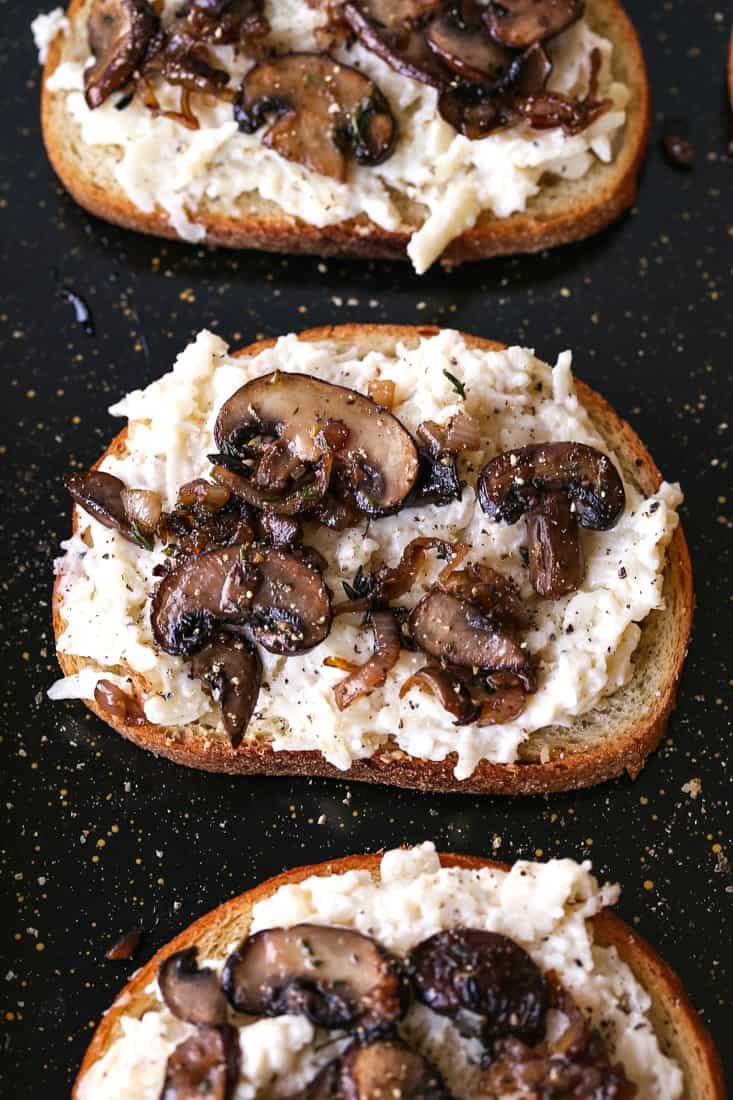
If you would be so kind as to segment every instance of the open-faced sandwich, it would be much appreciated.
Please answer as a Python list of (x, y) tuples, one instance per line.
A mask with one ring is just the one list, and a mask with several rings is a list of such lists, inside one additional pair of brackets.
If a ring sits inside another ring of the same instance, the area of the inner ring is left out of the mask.
[(439, 257), (449, 262), (539, 249), (587, 236), (606, 225), (632, 203), (649, 125), (649, 101), (644, 62), (634, 30), (618, 0), (186, 0), (71, 0), (67, 15), (40, 16), (35, 25), (42, 56), (48, 55), (43, 87), (43, 130), (50, 159), (66, 187), (83, 206), (109, 221), (154, 234), (236, 247), (409, 259), (421, 273)]
[(438, 854), (429, 842), (412, 849), (344, 859), (286, 872), (214, 910), (172, 941), (135, 974), (99, 1025), (77, 1078), (74, 1100), (340, 1100), (724, 1100), (721, 1069), (712, 1043), (677, 979), (646, 942), (607, 908), (618, 898), (618, 887), (597, 884), (588, 866), (568, 859), (502, 865), (479, 858)]
[(639, 769), (665, 731), (689, 634), (692, 605), (690, 566), (676, 511), (682, 493), (664, 481), (638, 437), (595, 392), (572, 378), (567, 351), (553, 369), (526, 350), (432, 328), (349, 325), (258, 343), (231, 357), (222, 339), (204, 331), (179, 357), (172, 372), (112, 408), (129, 422), (91, 472), (74, 472), (65, 482), (74, 499), (74, 533), (57, 565), (53, 621), (64, 678), (50, 690), (54, 699), (82, 698), (103, 720), (140, 745), (183, 764), (210, 770), (339, 776), (433, 789), (518, 793), (571, 788)]

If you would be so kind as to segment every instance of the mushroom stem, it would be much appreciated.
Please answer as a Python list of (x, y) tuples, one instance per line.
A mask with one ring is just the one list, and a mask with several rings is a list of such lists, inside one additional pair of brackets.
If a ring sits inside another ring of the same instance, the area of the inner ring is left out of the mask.
[(261, 679), (261, 662), (256, 651), (250, 643), (234, 636), (221, 633), (218, 637), (193, 656), (191, 660), (192, 673), (203, 681), (214, 700), (221, 708), (224, 726), (233, 748), (237, 748), (242, 740), (258, 698)]
[(546, 493), (527, 515), (527, 541), (530, 582), (535, 590), (541, 597), (556, 598), (576, 590), (582, 582), (584, 575), (584, 560), (580, 539), (578, 521), (564, 492)]
[(438, 660), (465, 668), (481, 670), (485, 673), (499, 671), (509, 672), (518, 677), (528, 691), (534, 690), (536, 679), (529, 654), (505, 627), (495, 621), (478, 606), (470, 602), (434, 588), (420, 600), (411, 613), (409, 623), (413, 639), (420, 649)]
[(198, 968), (197, 949), (194, 945), (168, 956), (158, 966), (158, 985), (162, 999), (169, 1010), (177, 1019), (199, 1026), (220, 1027), (227, 1023), (227, 1002), (218, 976), (215, 971), (207, 967)]

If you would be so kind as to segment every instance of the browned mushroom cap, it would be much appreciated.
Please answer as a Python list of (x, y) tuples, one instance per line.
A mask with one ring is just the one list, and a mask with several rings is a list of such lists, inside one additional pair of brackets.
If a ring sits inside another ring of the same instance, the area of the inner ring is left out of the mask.
[(375, 1037), (390, 1030), (406, 1012), (406, 989), (402, 970), (397, 960), (369, 937), (345, 928), (300, 924), (288, 929), (274, 928), (261, 931), (246, 938), (227, 960), (223, 977), (224, 991), (235, 1010), (246, 1014), (276, 1016), (287, 1014), (304, 1015), (319, 1027), (345, 1029), (363, 1038)]
[(487, 464), (479, 474), (478, 493), (482, 508), (491, 519), (513, 524), (527, 511), (535, 507), (542, 495), (552, 492), (564, 492), (574, 506), (574, 511), (581, 526), (602, 531), (615, 525), (625, 506), (625, 495), (622, 480), (611, 460), (595, 448), (576, 442), (554, 442), (534, 444), (502, 453)]
[(246, 559), (241, 558), (239, 548), (227, 548), (208, 551), (188, 560), (163, 578), (154, 595), (151, 606), (151, 626), (156, 643), (166, 652), (175, 655), (189, 656), (203, 648), (212, 639), (218, 623), (245, 621), (251, 614), (258, 577), (256, 572)]
[[(251, 492), (258, 505), (273, 511), (308, 511), (324, 497), (331, 475), (347, 481), (361, 511), (374, 516), (395, 512), (407, 497), (418, 475), (417, 451), (412, 438), (396, 418), (364, 396), (352, 390), (297, 373), (272, 372), (245, 384), (220, 408), (215, 427), (215, 440), (223, 455), (211, 456), (225, 463), (227, 454), (239, 462), (241, 472), (229, 483), (236, 493)], [(280, 459), (273, 474), (273, 455)]]
[(94, 65), (84, 71), (85, 98), (90, 110), (99, 107), (111, 93), (123, 87), (133, 76), (138, 65), (142, 60), (149, 42), (158, 29), (158, 20), (146, 0), (94, 0), (88, 19), (88, 35), (90, 48), (95, 60)]
[(513, 1036), (532, 1042), (539, 1040), (543, 1032), (549, 1000), (547, 984), (542, 973), (526, 951), (510, 938), (490, 931), (459, 928), (438, 933), (421, 942), (409, 953), (408, 968), (418, 998), (435, 1012), (452, 1017), (458, 1029), (464, 1033), (478, 1035), (487, 1045), (504, 1036)]
[(346, 0), (342, 9), (343, 17), (365, 46), (398, 72), (413, 79), (439, 88), (449, 83), (452, 77), (451, 71), (431, 49), (424, 34), (425, 23), (440, 6), (442, 0), (398, 0), (397, 4), (385, 0)]
[(496, 42), (507, 47), (522, 49), (538, 42), (543, 42), (557, 35), (582, 16), (584, 9), (584, 0), (489, 0), (484, 16), (489, 32)]
[(227, 1023), (227, 1002), (219, 978), (213, 969), (205, 967), (200, 969), (197, 964), (197, 948), (193, 946), (168, 956), (159, 966), (157, 978), (161, 997), (172, 1014), (179, 1019), (192, 1024), (219, 1027)]
[(516, 55), (496, 43), (488, 34), (481, 18), (481, 7), (473, 0), (458, 0), (455, 4), (444, 8), (427, 26), (425, 34), (429, 46), (451, 70), (465, 80), (498, 90), (512, 80)]
[(203, 648), (212, 639), (218, 623), (232, 631), (239, 625), (248, 636), (272, 652), (287, 655), (304, 652), (321, 642), (327, 636), (331, 620), (330, 598), (320, 573), (310, 565), (282, 551), (274, 550), (244, 552), (244, 548), (231, 547), (209, 551), (187, 561), (162, 579), (153, 598), (151, 609), (151, 623), (155, 641), (167, 653), (190, 656)]
[[(526, 119), (533, 126), (533, 119), (540, 119), (537, 129), (542, 127), (544, 118), (548, 120), (546, 126), (563, 125), (568, 132), (576, 132), (592, 120), (585, 108), (561, 95), (562, 107), (553, 104), (559, 96), (543, 92), (552, 69), (552, 64), (542, 45), (534, 45), (515, 58), (507, 81), (498, 88), (462, 81), (445, 88), (439, 95), (438, 106), (441, 117), (470, 140), (480, 140), (496, 130), (506, 128)], [(547, 103), (548, 98), (553, 100), (552, 107)]]
[(254, 640), (271, 652), (287, 656), (302, 653), (321, 643), (327, 637), (331, 624), (331, 607), (329, 594), (320, 571), (304, 559), (273, 549), (264, 552), (262, 561), (258, 564), (259, 584), (256, 591), (248, 630)]
[(165, 1078), (158, 1100), (200, 1100), (203, 1095), (209, 1100), (231, 1100), (239, 1075), (239, 1046), (237, 1029), (228, 1026), (214, 1028), (208, 1027), (199, 1027), (195, 1034), (177, 1045), (167, 1060)]
[(459, 569), (446, 569), (439, 580), (439, 585), (443, 590), (468, 601), (476, 604), (496, 621), (517, 626), (527, 626), (529, 618), (518, 589), (511, 577), (501, 574), (485, 564), (472, 562)]
[(69, 475), (64, 481), (65, 486), (77, 504), (104, 526), (116, 530), (130, 541), (149, 549), (153, 549), (153, 541), (161, 514), (161, 503), (159, 495), (149, 490), (128, 489), (119, 478), (99, 470), (92, 470), (88, 472)]
[(484, 671), (505, 671), (513, 673), (522, 680), (528, 690), (534, 690), (534, 677), (529, 654), (503, 627), (474, 604), (434, 588), (420, 600), (411, 613), (409, 623), (411, 634), (418, 647), (435, 658), (466, 668), (473, 668)]
[(193, 675), (201, 679), (222, 711), (224, 726), (233, 748), (239, 747), (257, 702), (261, 679), (261, 662), (257, 653), (247, 640), (221, 633), (192, 656), (191, 667)]
[(304, 165), (314, 171), (339, 180), (345, 180), (347, 157), (350, 153), (360, 165), (377, 165), (392, 153), (396, 135), (396, 123), (385, 98), (373, 82), (355, 69), (338, 62), (328, 55), (303, 52), (272, 57), (262, 61), (246, 74), (234, 108), (235, 121), (245, 133), (254, 133), (272, 115), (276, 116), (262, 139), (264, 144), (287, 159)]
[(594, 448), (575, 442), (534, 444), (501, 454), (489, 462), (479, 474), (478, 495), (482, 508), (491, 519), (514, 524), (524, 513), (528, 513), (528, 543), (530, 578), (536, 591), (542, 596), (558, 596), (577, 589), (583, 578), (583, 560), (578, 538), (577, 525), (602, 531), (616, 524), (625, 504), (625, 493), (621, 478), (610, 459)]
[(64, 484), (76, 503), (104, 526), (117, 530), (126, 537), (131, 538), (130, 524), (125, 512), (121, 494), (125, 487), (124, 483), (118, 478), (98, 470), (93, 470), (88, 472), (69, 475), (64, 480)]
[(246, 46), (251, 38), (258, 39), (268, 34), (270, 29), (269, 23), (264, 14), (262, 0), (189, 0), (179, 15), (185, 18), (186, 31), (196, 38), (217, 44), (236, 44)]

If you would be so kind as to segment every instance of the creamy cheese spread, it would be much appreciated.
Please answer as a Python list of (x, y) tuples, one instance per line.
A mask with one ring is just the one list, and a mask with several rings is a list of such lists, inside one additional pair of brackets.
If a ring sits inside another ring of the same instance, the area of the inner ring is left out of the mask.
[[(595, 945), (590, 917), (618, 899), (618, 887), (598, 884), (588, 864), (565, 859), (545, 863), (517, 862), (510, 871), (441, 868), (432, 842), (386, 853), (375, 878), (366, 869), (309, 879), (283, 887), (253, 907), (251, 931), (306, 922), (344, 926), (372, 936), (399, 956), (436, 932), (458, 926), (489, 930), (510, 936), (526, 949), (543, 971), (554, 970), (608, 1044), (612, 1062), (621, 1062), (629, 1079), (638, 1085), (637, 1100), (679, 1100), (683, 1082), (679, 1066), (661, 1051), (649, 1017), (650, 997), (612, 947)], [(193, 1027), (175, 1019), (158, 996), (158, 1006), (138, 1018), (123, 1015), (119, 1037), (85, 1075), (79, 1087), (78, 1100), (157, 1100), (164, 1079), (166, 1059), (178, 1042), (194, 1032)], [(287, 1016), (248, 1023), (240, 1029), (241, 1073), (234, 1100), (267, 1100), (291, 1093), (311, 1079), (319, 1067), (339, 1053), (338, 1043), (317, 1051), (329, 1038), (303, 1018)], [(400, 1026), (401, 1035), (439, 1068), (451, 1093), (460, 1100), (479, 1098), (477, 1059), (481, 1052), (479, 1042), (461, 1037), (450, 1021), (415, 1003)], [(547, 1020), (549, 1034), (562, 1032), (563, 1015), (551, 1009)], [(204, 964), (220, 971), (225, 958), (206, 959)]]
[[(348, 180), (342, 183), (287, 160), (261, 144), (261, 131), (250, 136), (238, 131), (230, 105), (204, 96), (193, 96), (200, 129), (193, 131), (162, 117), (154, 118), (137, 97), (122, 111), (115, 107), (121, 96), (113, 94), (101, 107), (90, 111), (83, 97), (83, 73), (91, 61), (86, 32), (86, 5), (63, 38), (61, 62), (48, 81), (48, 90), (66, 94), (68, 110), (78, 125), (84, 144), (112, 152), (115, 178), (129, 200), (146, 214), (160, 208), (179, 237), (193, 242), (205, 240), (205, 228), (197, 218), (203, 204), (210, 213), (231, 216), (241, 196), (256, 196), (275, 204), (284, 215), (321, 227), (362, 215), (386, 230), (412, 233), (408, 252), (418, 274), (426, 271), (455, 236), (472, 227), (483, 210), (503, 218), (525, 208), (547, 178), (581, 179), (596, 162), (610, 163), (614, 155), (614, 141), (625, 122), (630, 89), (611, 78), (612, 43), (594, 32), (584, 18), (547, 44), (554, 65), (548, 88), (581, 97), (588, 89), (590, 51), (600, 51), (599, 93), (611, 101), (611, 107), (581, 133), (570, 137), (559, 128), (534, 132), (524, 124), (473, 142), (459, 134), (438, 115), (436, 90), (398, 73), (361, 45), (334, 48), (332, 55), (370, 76), (385, 94), (396, 118), (400, 136), (395, 151), (381, 166), (361, 167), (352, 163)], [(269, 40), (278, 51), (320, 50), (315, 32), (326, 22), (325, 5), (296, 0), (265, 0), (265, 13), (273, 29)], [(231, 72), (231, 87), (237, 87), (252, 61), (235, 54), (233, 47), (216, 47), (217, 64)], [(162, 86), (159, 97), (162, 106), (177, 110), (179, 90)], [(419, 229), (405, 218), (404, 198), (420, 206)], [(164, 22), (172, 20), (180, 6), (180, 0), (165, 0)]]
[[(224, 341), (206, 330), (179, 356), (172, 372), (111, 408), (113, 414), (129, 418), (126, 456), (105, 458), (101, 468), (133, 487), (159, 491), (166, 509), (173, 508), (181, 484), (208, 474), (215, 416), (225, 400), (245, 382), (273, 370), (301, 372), (366, 393), (370, 381), (390, 379), (396, 385), (393, 412), (412, 434), (424, 419), (443, 421), (462, 408), (479, 422), (483, 448), (460, 457), (459, 471), (466, 484), (461, 502), (404, 509), (396, 515), (338, 533), (306, 522), (305, 541), (325, 555), (327, 583), (338, 600), (358, 569), (397, 564), (405, 546), (416, 536), (433, 536), (472, 547), (467, 561), (482, 561), (517, 581), (532, 617), (525, 642), (538, 663), (539, 685), (520, 717), (499, 726), (457, 726), (435, 698), (416, 690), (399, 699), (401, 684), (426, 661), (421, 654), (403, 650), (385, 685), (341, 712), (331, 690), (344, 673), (323, 663), (330, 656), (363, 663), (371, 651), (371, 635), (354, 614), (336, 617), (327, 640), (306, 654), (287, 658), (263, 652), (263, 683), (245, 741), (269, 741), (276, 750), (317, 750), (340, 770), (384, 746), (434, 761), (457, 752), (456, 778), (469, 777), (481, 759), (504, 763), (516, 760), (519, 746), (530, 733), (584, 714), (630, 679), (642, 621), (654, 609), (661, 609), (665, 550), (677, 522), (680, 487), (665, 483), (647, 500), (626, 480), (626, 507), (615, 528), (600, 532), (580, 530), (587, 570), (579, 591), (548, 601), (534, 595), (523, 558), (526, 542), (525, 524), (490, 523), (476, 501), (474, 485), (481, 465), (500, 452), (532, 442), (577, 440), (612, 454), (574, 393), (570, 352), (562, 353), (553, 369), (522, 347), (490, 352), (468, 347), (459, 332), (445, 330), (410, 347), (399, 345), (394, 354), (363, 352), (330, 341), (302, 342), (290, 334), (255, 357), (232, 358)], [(59, 651), (89, 659), (90, 667), (52, 686), (52, 698), (91, 698), (100, 676), (130, 689), (118, 667), (128, 665), (145, 683), (144, 711), (149, 721), (177, 728), (195, 722), (224, 739), (220, 713), (182, 659), (155, 649), (148, 616), (156, 564), (165, 560), (160, 546), (151, 554), (77, 509), (78, 529), (56, 564), (66, 628), (56, 642)], [(399, 603), (412, 607), (434, 581), (442, 563), (430, 554), (420, 581)], [(466, 390), (461, 399), (449, 374)]]

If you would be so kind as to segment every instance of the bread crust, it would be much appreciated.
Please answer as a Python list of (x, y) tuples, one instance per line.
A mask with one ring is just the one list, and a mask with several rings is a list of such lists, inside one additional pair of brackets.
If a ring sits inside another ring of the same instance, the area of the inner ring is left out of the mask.
[[(652, 998), (651, 1015), (662, 1050), (682, 1066), (685, 1077), (684, 1100), (726, 1100), (721, 1062), (711, 1038), (677, 976), (648, 942), (610, 910), (604, 910), (591, 919), (596, 943), (614, 947)], [(378, 874), (381, 852), (331, 860), (286, 871), (269, 879), (201, 917), (157, 952), (130, 980), (101, 1019), (83, 1060), (72, 1093), (72, 1100), (79, 1100), (79, 1084), (84, 1075), (97, 1060), (103, 1056), (117, 1035), (120, 1017), (124, 1015), (140, 1016), (158, 1003), (145, 988), (155, 981), (159, 965), (168, 955), (197, 944), (204, 958), (217, 946), (223, 948), (247, 934), (254, 905), (274, 894), (281, 886), (298, 883), (309, 877), (344, 873), (351, 870), (367, 870), (374, 876)], [(442, 867), (509, 869), (509, 865), (481, 857), (441, 853), (439, 857)]]
[[(526, 210), (503, 218), (484, 212), (473, 227), (452, 240), (439, 260), (447, 266), (503, 255), (534, 252), (591, 236), (606, 227), (635, 202), (637, 183), (648, 144), (651, 116), (649, 83), (643, 54), (634, 26), (619, 0), (588, 0), (590, 22), (614, 41), (614, 74), (632, 89), (622, 141), (611, 166), (594, 165), (586, 180), (595, 175), (591, 191), (560, 180), (544, 183), (540, 201), (530, 199)], [(407, 243), (420, 223), (417, 219), (409, 232), (389, 231), (363, 216), (318, 228), (273, 206), (246, 202), (239, 210), (228, 215), (210, 208), (197, 211), (194, 220), (205, 229), (205, 243), (229, 248), (354, 257), (364, 259), (407, 259)], [(61, 60), (63, 35), (59, 34), (50, 46), (43, 78), (41, 112), (44, 143), (52, 166), (71, 196), (92, 214), (123, 227), (159, 237), (180, 239), (161, 208), (148, 213), (136, 208), (117, 185), (103, 186), (89, 175), (64, 124), (77, 128), (64, 109), (64, 95), (48, 91), (47, 82)], [(71, 0), (67, 15), (72, 21), (85, 0)]]
[[(137, 745), (178, 764), (214, 772), (249, 774), (313, 776), (387, 784), (430, 791), (455, 791), (480, 794), (540, 794), (586, 787), (626, 773), (635, 778), (667, 728), (689, 639), (694, 601), (691, 568), (685, 537), (679, 524), (669, 545), (665, 587), (666, 611), (650, 613), (642, 628), (642, 645), (650, 623), (665, 622), (669, 636), (663, 671), (646, 688), (647, 710), (600, 744), (569, 741), (543, 763), (538, 758), (543, 731), (537, 731), (523, 748), (523, 759), (514, 764), (496, 764), (483, 759), (468, 779), (456, 780), (454, 753), (441, 762), (415, 758), (388, 744), (368, 759), (356, 760), (346, 772), (335, 768), (317, 751), (274, 750), (267, 744), (246, 742), (234, 750), (224, 737), (208, 737), (200, 733), (146, 723), (141, 726), (124, 726), (94, 700), (83, 701), (102, 720)], [(576, 378), (576, 392), (616, 454), (624, 457), (633, 471), (625, 470), (647, 495), (655, 492), (663, 477), (636, 433), (600, 395)], [(351, 325), (315, 327), (298, 335), (302, 341), (336, 340), (344, 343), (391, 349), (398, 342), (415, 343), (422, 337), (435, 336), (440, 330), (435, 326)], [(54, 584), (52, 605), (54, 633), (57, 640), (65, 627), (59, 577)], [(73, 675), (87, 663), (83, 658), (56, 651), (64, 675)], [(506, 346), (496, 342), (464, 334), (468, 345), (490, 351)], [(236, 355), (255, 355), (276, 343), (273, 338), (243, 347)], [(126, 429), (117, 436), (95, 467), (109, 454), (124, 454)], [(643, 660), (638, 659), (631, 683), (649, 676)]]

